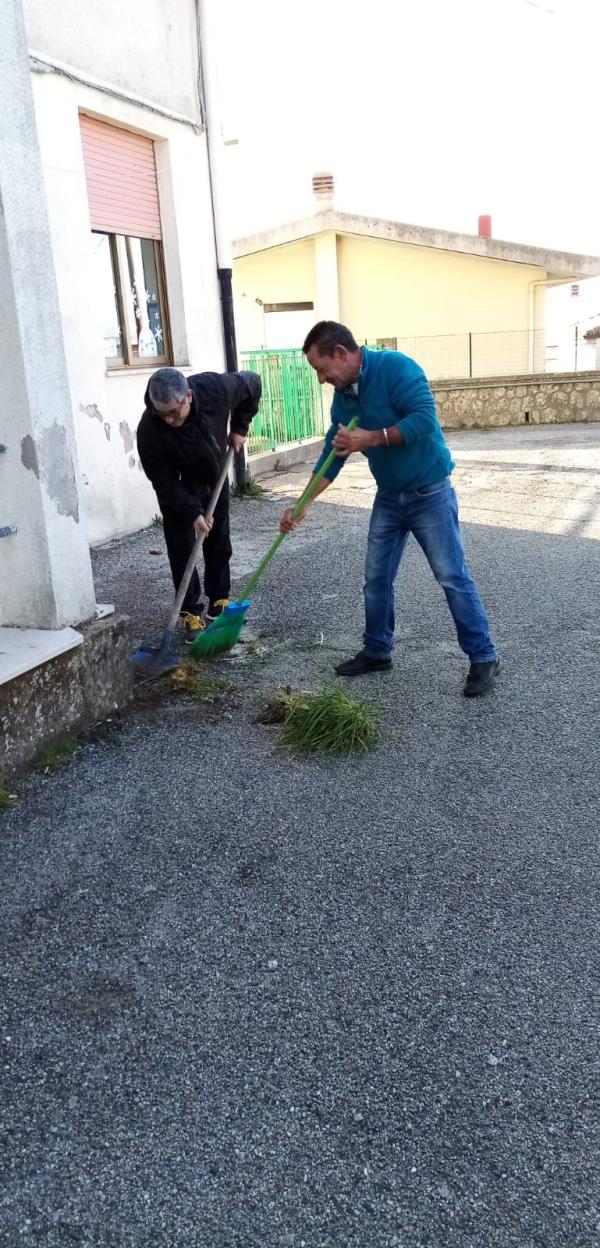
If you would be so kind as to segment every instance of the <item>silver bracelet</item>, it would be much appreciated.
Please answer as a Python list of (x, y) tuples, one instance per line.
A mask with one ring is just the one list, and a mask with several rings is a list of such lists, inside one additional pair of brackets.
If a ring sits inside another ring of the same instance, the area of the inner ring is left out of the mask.
[(387, 428), (384, 427), (382, 431), (383, 433), (386, 448), (390, 447), (389, 446), (389, 440), (388, 435)]

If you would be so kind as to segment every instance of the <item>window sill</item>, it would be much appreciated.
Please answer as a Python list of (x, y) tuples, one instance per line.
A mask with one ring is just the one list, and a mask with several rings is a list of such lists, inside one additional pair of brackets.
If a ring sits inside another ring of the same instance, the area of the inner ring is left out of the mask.
[(183, 362), (176, 365), (166, 364), (158, 364), (152, 365), (146, 364), (123, 366), (118, 366), (105, 368), (105, 376), (108, 377), (116, 376), (121, 377), (128, 375), (144, 376), (145, 375), (150, 376), (160, 367), (173, 367), (179, 369), (190, 368), (189, 362)]

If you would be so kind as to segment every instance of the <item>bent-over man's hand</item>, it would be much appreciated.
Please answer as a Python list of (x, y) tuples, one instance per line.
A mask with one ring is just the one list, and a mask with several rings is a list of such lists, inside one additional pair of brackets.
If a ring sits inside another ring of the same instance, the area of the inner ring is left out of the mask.
[(233, 449), (237, 453), (243, 449), (246, 441), (246, 437), (239, 433), (231, 432), (229, 436), (229, 444)]
[(198, 538), (201, 534), (206, 535), (210, 532), (213, 526), (213, 517), (208, 519), (203, 515), (201, 514), (197, 516), (194, 522), (194, 529)]

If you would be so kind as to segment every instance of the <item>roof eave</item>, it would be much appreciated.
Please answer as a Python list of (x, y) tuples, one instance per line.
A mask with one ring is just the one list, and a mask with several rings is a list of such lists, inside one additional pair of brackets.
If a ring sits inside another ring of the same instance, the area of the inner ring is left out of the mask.
[(548, 280), (559, 282), (600, 275), (600, 257), (563, 252), (496, 239), (458, 233), (340, 212), (330, 207), (308, 217), (238, 239), (232, 244), (236, 258), (300, 241), (326, 231), (392, 241), (411, 246), (426, 247), (510, 263), (522, 264), (544, 270)]

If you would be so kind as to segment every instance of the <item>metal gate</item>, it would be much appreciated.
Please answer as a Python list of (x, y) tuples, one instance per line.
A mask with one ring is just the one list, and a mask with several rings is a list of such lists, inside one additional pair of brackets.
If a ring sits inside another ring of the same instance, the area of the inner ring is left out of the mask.
[(261, 377), (263, 389), (260, 410), (251, 423), (248, 440), (248, 450), (250, 454), (273, 450), (286, 443), (302, 441), (325, 433), (321, 385), (301, 349), (277, 351), (261, 350), (240, 353), (241, 367), (258, 373)]

